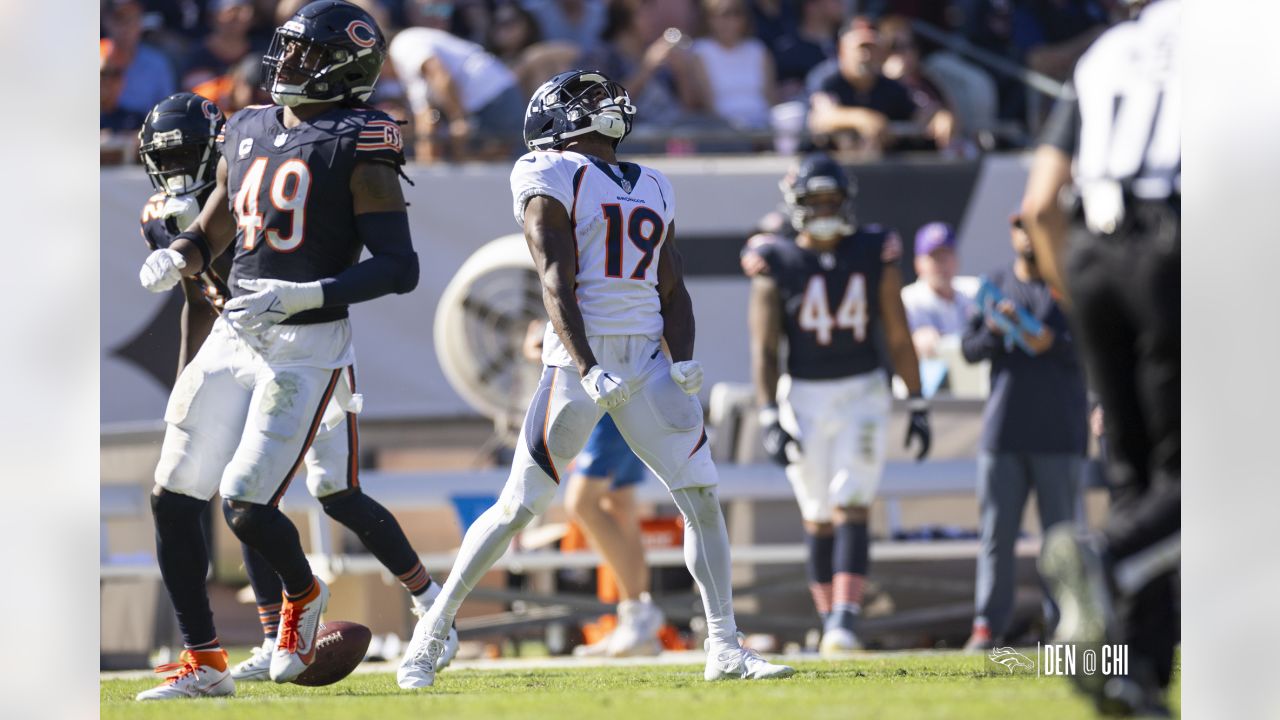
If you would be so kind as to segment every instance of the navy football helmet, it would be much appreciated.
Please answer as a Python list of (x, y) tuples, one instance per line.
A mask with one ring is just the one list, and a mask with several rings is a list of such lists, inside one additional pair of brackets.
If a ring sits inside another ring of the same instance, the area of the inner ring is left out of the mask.
[(182, 196), (200, 192), (215, 182), (218, 157), (217, 141), (224, 124), (224, 115), (212, 101), (194, 93), (182, 92), (170, 96), (161, 101), (149, 112), (139, 133), (139, 155), (148, 175), (156, 190), (172, 197)]
[(631, 131), (632, 117), (637, 111), (624, 87), (597, 71), (574, 70), (558, 74), (546, 82), (535, 91), (527, 107), (524, 128), (525, 145), (531, 150), (548, 150), (561, 148), (568, 139), (589, 133), (595, 132), (611, 139), (615, 147)]
[[(819, 151), (802, 157), (799, 163), (782, 179), (780, 185), (793, 227), (818, 239), (827, 239), (850, 233), (854, 229), (853, 198), (856, 193), (856, 184), (830, 155)], [(824, 212), (814, 204), (822, 195), (830, 195), (833, 202), (825, 204), (831, 207)]]
[(348, 100), (366, 101), (372, 93), (380, 74), (388, 45), (375, 20), (361, 8), (340, 0), (317, 0), (301, 8), (295, 15), (276, 30), (267, 53), (263, 58), (264, 88), (277, 104), (287, 106)]

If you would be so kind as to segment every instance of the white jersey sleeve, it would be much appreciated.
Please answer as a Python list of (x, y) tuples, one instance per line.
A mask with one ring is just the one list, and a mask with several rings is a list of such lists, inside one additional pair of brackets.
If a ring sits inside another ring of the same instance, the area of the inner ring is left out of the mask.
[(540, 194), (557, 200), (564, 206), (567, 213), (572, 211), (573, 203), (573, 176), (578, 164), (563, 157), (560, 153), (544, 152), (530, 152), (518, 159), (513, 168), (510, 179), (513, 199), (513, 211), (517, 222), (523, 227), (525, 206), (531, 198)]

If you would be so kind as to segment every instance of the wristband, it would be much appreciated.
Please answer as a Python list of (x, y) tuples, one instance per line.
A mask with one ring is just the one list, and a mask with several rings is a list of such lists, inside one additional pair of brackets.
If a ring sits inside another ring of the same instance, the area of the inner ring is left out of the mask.
[(202, 260), (202, 265), (195, 275), (201, 273), (208, 269), (212, 260), (211, 250), (203, 233), (188, 230), (180, 233), (174, 239), (174, 243), (179, 239), (185, 239), (195, 246), (200, 253)]

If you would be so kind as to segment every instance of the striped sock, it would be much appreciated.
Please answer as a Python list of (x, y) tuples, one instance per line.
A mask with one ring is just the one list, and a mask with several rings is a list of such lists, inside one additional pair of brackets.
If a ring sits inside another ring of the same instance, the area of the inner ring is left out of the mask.
[(286, 594), (287, 600), (294, 603), (301, 601), (313, 593), (317, 588), (316, 581), (314, 577), (313, 577), (310, 583), (304, 591), (296, 594)]
[(833, 582), (827, 582), (825, 583), (810, 583), (810, 589), (815, 607), (820, 616), (825, 619), (830, 613), (832, 609), (833, 599)]
[(431, 578), (420, 561), (416, 561), (413, 567), (408, 571), (397, 576), (401, 584), (413, 595), (418, 595), (426, 591), (431, 584)]
[(832, 604), (834, 609), (847, 610), (855, 613), (859, 612), (862, 604), (865, 581), (865, 575), (846, 572), (838, 572), (834, 574)]
[(277, 634), (280, 616), (281, 607), (281, 603), (277, 603), (270, 605), (258, 605), (258, 613), (264, 636), (267, 638), (275, 638)]
[(202, 652), (215, 651), (221, 649), (219, 640), (215, 636), (215, 638), (207, 642), (194, 645), (186, 645), (184, 649), (194, 652)]

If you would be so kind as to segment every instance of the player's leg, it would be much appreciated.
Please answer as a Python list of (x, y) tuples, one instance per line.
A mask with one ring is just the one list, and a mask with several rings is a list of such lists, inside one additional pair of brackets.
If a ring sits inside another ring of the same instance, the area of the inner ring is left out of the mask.
[(785, 468), (785, 474), (791, 485), (801, 512), (808, 551), (806, 567), (812, 597), (817, 611), (824, 625), (831, 614), (833, 597), (834, 555), (835, 540), (832, 519), (831, 485), (832, 469), (832, 434), (823, 431), (823, 423), (831, 404), (831, 395), (822, 388), (806, 382), (787, 380), (779, 385), (780, 419), (785, 430), (798, 440), (801, 448), (800, 457)]
[(577, 655), (605, 654), (613, 657), (657, 654), (662, 647), (657, 635), (665, 619), (649, 595), (649, 570), (645, 559), (633, 487), (644, 481), (648, 471), (625, 443), (611, 417), (603, 416), (575, 461), (575, 471), (566, 490), (566, 508), (577, 520), (616, 578), (620, 597), (617, 610), (618, 624), (614, 631), (598, 643), (575, 649)]
[(702, 408), (696, 397), (687, 395), (669, 378), (669, 361), (657, 351), (650, 356), (653, 366), (635, 377), (648, 379), (629, 401), (611, 413), (621, 433), (638, 457), (665, 483), (685, 521), (684, 555), (702, 597), (708, 626), (706, 679), (738, 678), (753, 679), (790, 676), (795, 670), (785, 666), (770, 664), (740, 647), (733, 611), (730, 554), (727, 531), (715, 488), (718, 478), (702, 423)]
[(277, 682), (288, 682), (302, 672), (315, 656), (314, 641), (320, 618), (328, 598), (328, 587), (312, 574), (296, 528), (277, 506), (310, 447), (343, 371), (293, 365), (280, 368), (260, 367), (254, 376), (254, 388), (243, 431), (235, 453), (223, 474), (220, 487), (227, 523), (239, 539), (261, 553), (280, 578), (284, 589), (279, 633), (271, 664), (271, 678)]
[[(362, 543), (398, 580), (410, 595), (413, 612), (421, 617), (439, 593), (440, 585), (432, 580), (393, 514), (361, 489), (359, 478), (359, 439), (358, 416), (360, 401), (355, 393), (354, 366), (347, 366), (305, 459), (307, 488), (321, 504), (326, 514), (352, 531)], [(456, 653), (458, 645), (455, 631), (450, 634), (449, 652), (443, 660), (446, 665)]]
[[(1080, 456), (1067, 453), (1033, 454), (1025, 456), (1031, 484), (1035, 491), (1038, 515), (1042, 537), (1055, 526), (1065, 523), (1070, 527), (1075, 527), (1083, 462)], [(1051, 636), (1058, 619), (1058, 607), (1045, 587), (1043, 609), (1047, 633)]]
[(241, 542), (242, 555), (247, 575), (253, 592), (264, 637), (261, 645), (253, 649), (250, 657), (236, 665), (231, 671), (233, 678), (238, 682), (269, 681), (270, 659), (276, 643), (282, 603), (283, 586), (278, 576), (265, 557), (248, 545)]
[(240, 431), (235, 419), (244, 417), (250, 393), (236, 383), (226, 362), (222, 338), (211, 342), (202, 353), (185, 368), (171, 394), (165, 413), (166, 431), (155, 475), (156, 485), (150, 501), (156, 529), (156, 551), (162, 579), (174, 607), (185, 647), (181, 663), (172, 668), (178, 672), (159, 687), (138, 694), (138, 700), (234, 694), (234, 681), (227, 671), (225, 651), (219, 645), (205, 585), (210, 558), (200, 519), (218, 485), (221, 469), (231, 457)]
[(1016, 588), (1016, 543), (1031, 482), (1024, 456), (1011, 453), (996, 453), (981, 451), (978, 457), (978, 494), (980, 518), (980, 545), (977, 561), (974, 630), (967, 648), (977, 649), (1003, 642), (1011, 616)]
[(470, 592), (506, 550), (518, 532), (549, 507), (558, 487), (560, 475), (580, 451), (602, 413), (582, 387), (574, 369), (547, 367), (543, 375), (525, 418), (509, 478), (497, 502), (472, 523), (465, 534), (454, 566), (440, 594), (427, 613), (418, 622), (397, 674), (398, 683), (405, 690), (433, 685), (439, 660), (445, 649), (445, 640), (460, 606)]
[(832, 514), (834, 528), (832, 612), (825, 625), (822, 650), (831, 653), (847, 652), (861, 646), (857, 633), (869, 565), (869, 507), (877, 492), (884, 466), (888, 416), (891, 402), (886, 379), (879, 371), (845, 379), (831, 390), (838, 398), (834, 406), (836, 416), (843, 419), (833, 442), (830, 479), (831, 495), (835, 508)]

